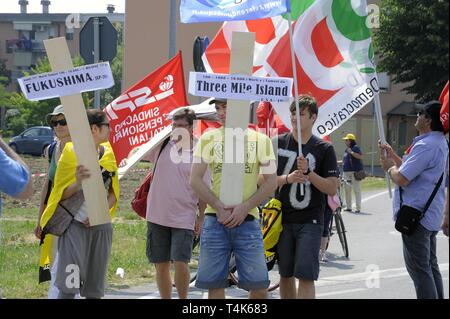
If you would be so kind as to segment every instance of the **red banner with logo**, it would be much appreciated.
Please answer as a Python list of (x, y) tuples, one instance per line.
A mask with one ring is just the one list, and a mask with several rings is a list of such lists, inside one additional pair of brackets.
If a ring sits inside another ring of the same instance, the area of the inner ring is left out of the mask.
[(156, 134), (172, 123), (167, 116), (172, 110), (179, 107), (188, 105), (186, 97), (181, 52), (180, 52), (166, 64), (157, 69), (132, 87), (108, 105), (104, 110), (109, 118), (111, 130), (110, 135), (110, 142), (113, 148), (118, 165), (124, 159), (128, 158), (134, 149), (146, 143)]

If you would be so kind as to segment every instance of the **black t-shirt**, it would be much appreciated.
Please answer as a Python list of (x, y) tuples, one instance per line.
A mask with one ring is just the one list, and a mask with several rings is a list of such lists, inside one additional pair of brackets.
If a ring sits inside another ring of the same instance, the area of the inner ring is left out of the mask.
[[(326, 195), (321, 192), (308, 181), (304, 184), (305, 188), (304, 196), (300, 195), (299, 183), (284, 185), (277, 192), (277, 197), (282, 203), (283, 223), (314, 223), (323, 224), (326, 201)], [(339, 173), (336, 156), (333, 146), (313, 135), (306, 145), (302, 145), (303, 156), (308, 159), (310, 169), (320, 176), (325, 178), (330, 177), (338, 177)], [(279, 176), (291, 173), (297, 169), (298, 145), (291, 133), (280, 135), (274, 139), (274, 145), (278, 147), (277, 152), (278, 162), (277, 175)]]

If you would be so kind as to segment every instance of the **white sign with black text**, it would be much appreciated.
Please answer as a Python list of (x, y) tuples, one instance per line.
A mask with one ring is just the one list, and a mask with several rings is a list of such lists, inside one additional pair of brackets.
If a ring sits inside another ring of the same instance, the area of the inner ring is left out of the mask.
[(108, 62), (104, 62), (95, 64), (86, 65), (65, 71), (44, 73), (18, 79), (21, 89), (27, 99), (33, 101), (41, 100), (76, 94), (84, 92), (110, 88), (114, 85), (114, 81), (110, 66)]
[(293, 78), (289, 78), (253, 77), (253, 76), (230, 74), (215, 74), (195, 72), (190, 72), (189, 87), (189, 93), (194, 96), (211, 97), (238, 100), (262, 101), (275, 102), (282, 102), (287, 100), (292, 97)]

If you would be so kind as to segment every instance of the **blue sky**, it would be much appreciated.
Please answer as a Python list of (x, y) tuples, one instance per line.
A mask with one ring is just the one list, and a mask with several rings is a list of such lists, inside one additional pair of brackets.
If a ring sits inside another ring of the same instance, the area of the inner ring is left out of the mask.
[[(116, 8), (116, 13), (123, 13), (125, 10), (125, 0), (50, 0), (51, 4), (49, 8), (50, 13), (106, 13), (107, 4), (113, 4)], [(0, 13), (20, 13), (20, 7), (17, 0), (0, 0)], [(41, 0), (28, 0), (28, 13), (42, 13)]]

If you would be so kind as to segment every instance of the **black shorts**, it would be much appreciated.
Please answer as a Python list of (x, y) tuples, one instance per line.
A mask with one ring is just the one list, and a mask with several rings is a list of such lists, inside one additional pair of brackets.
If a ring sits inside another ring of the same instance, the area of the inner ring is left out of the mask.
[(283, 230), (280, 236), (277, 249), (278, 255), (278, 263), (280, 276), (286, 278), (295, 277), (299, 279), (314, 281), (318, 279), (319, 271), (319, 254), (322, 234), (323, 232), (323, 225), (319, 224), (308, 223), (306, 224), (283, 224)]
[(181, 229), (168, 227), (148, 222), (147, 223), (148, 227), (147, 236), (147, 244), (146, 253), (150, 263), (159, 263), (173, 261), (189, 263), (192, 255), (192, 249), (194, 237), (194, 231), (189, 229)]

